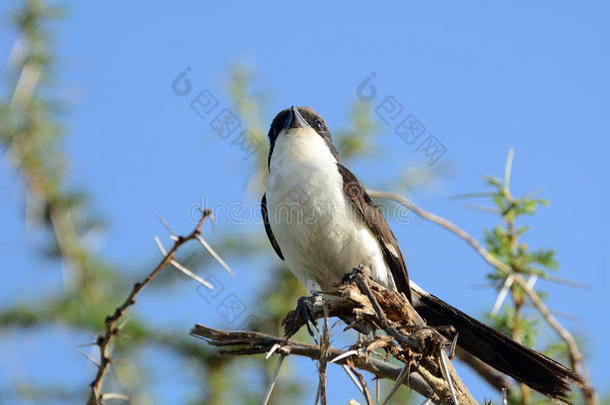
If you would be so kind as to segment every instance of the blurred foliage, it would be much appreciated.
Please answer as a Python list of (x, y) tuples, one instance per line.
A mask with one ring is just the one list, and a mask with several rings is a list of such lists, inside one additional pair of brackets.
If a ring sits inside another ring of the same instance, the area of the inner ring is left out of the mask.
[[(13, 304), (0, 310), (0, 326), (3, 330), (24, 329), (59, 323), (80, 334), (84, 330), (100, 330), (105, 318), (126, 295), (131, 285), (124, 277), (124, 272), (97, 255), (85, 242), (87, 235), (100, 229), (102, 222), (99, 217), (89, 214), (89, 202), (82, 190), (68, 188), (66, 176), (67, 159), (62, 150), (63, 127), (57, 122), (58, 108), (62, 103), (52, 97), (54, 64), (51, 39), (51, 24), (62, 14), (60, 9), (48, 6), (37, 0), (27, 0), (14, 14), (12, 20), (18, 36), (9, 58), (8, 97), (0, 103), (0, 142), (25, 187), (25, 220), (49, 237), (49, 245), (41, 247), (41, 251), (51, 260), (61, 260), (64, 271), (64, 288), (44, 296)], [(196, 344), (183, 331), (159, 330), (150, 328), (132, 315), (123, 333), (130, 339), (120, 339), (115, 350), (117, 358), (132, 357), (142, 343), (155, 343), (195, 364), (204, 371), (215, 362), (213, 352), (204, 345)], [(38, 402), (40, 397), (82, 399), (86, 394), (87, 386), (68, 389), (40, 386), (34, 380), (19, 383), (14, 390), (17, 395)], [(147, 388), (134, 383), (128, 385), (127, 394), (134, 399), (147, 397), (138, 390)], [(127, 375), (130, 365), (116, 362), (117, 374)], [(212, 387), (206, 391), (209, 398), (219, 396)], [(143, 369), (136, 374), (144, 378), (147, 372)]]
[[(66, 177), (67, 159), (62, 150), (63, 127), (58, 123), (58, 116), (65, 108), (61, 100), (53, 99), (54, 65), (55, 61), (52, 44), (52, 25), (63, 11), (38, 0), (26, 0), (11, 18), (18, 37), (9, 59), (8, 96), (0, 102), (0, 144), (26, 187), (24, 220), (48, 238), (48, 244), (39, 250), (51, 260), (62, 262), (64, 287), (48, 295), (13, 304), (0, 309), (0, 330), (34, 331), (47, 325), (60, 324), (79, 334), (84, 330), (100, 331), (106, 317), (125, 297), (133, 282), (124, 269), (106, 261), (86, 244), (87, 236), (103, 229), (104, 221), (94, 214), (85, 190), (70, 188)], [(153, 403), (149, 390), (152, 376), (138, 359), (144, 347), (160, 348), (174, 354), (187, 368), (195, 370), (197, 392), (190, 404), (258, 404), (266, 388), (274, 363), (258, 357), (236, 359), (215, 354), (215, 350), (191, 338), (182, 330), (151, 328), (130, 309), (129, 322), (122, 332), (129, 339), (117, 339), (113, 354), (118, 358), (130, 358), (132, 362), (115, 362), (104, 387), (128, 394), (133, 404)], [(521, 216), (534, 214), (537, 207), (547, 202), (528, 196), (516, 199), (510, 195), (507, 176), (503, 184), (499, 179), (487, 178), (487, 184), (493, 191), (488, 193), (503, 223), (485, 233), (485, 241), (491, 253), (518, 272), (543, 277), (547, 271), (558, 269), (553, 250), (532, 250), (520, 239), (528, 229), (514, 225)], [(259, 290), (255, 301), (260, 304), (258, 320), (267, 332), (279, 334), (281, 319), (306, 291), (271, 250), (261, 227), (248, 234), (232, 235), (223, 234), (218, 241), (218, 250), (223, 257), (247, 258), (254, 255), (269, 255), (268, 284)], [(258, 199), (263, 193), (267, 176), (266, 107), (268, 95), (252, 88), (256, 78), (250, 69), (238, 64), (231, 69), (228, 84), (228, 92), (244, 124), (265, 146), (258, 149), (248, 189), (249, 196)], [(335, 141), (343, 162), (376, 155), (375, 140), (379, 130), (368, 103), (356, 102), (350, 107), (350, 122), (346, 128), (335, 132)], [(514, 284), (511, 288), (512, 305), (492, 320), (498, 329), (529, 345), (534, 345), (539, 325), (536, 318), (523, 316), (524, 296)], [(21, 399), (39, 403), (44, 399), (72, 402), (85, 398), (88, 387), (53, 387), (40, 385), (34, 381), (16, 381), (13, 390)], [(270, 402), (277, 404), (302, 404), (303, 393), (311, 391), (286, 364)], [(412, 167), (385, 182), (399, 186), (401, 190), (431, 181), (437, 174), (429, 168)], [(183, 250), (177, 257), (189, 267), (203, 272), (214, 261), (198, 250)], [(178, 279), (175, 272), (165, 271), (150, 288), (151, 293), (159, 293), (159, 286)], [(404, 403), (414, 398), (407, 390), (400, 390), (392, 403)], [(555, 356), (565, 354), (565, 346), (555, 342), (545, 349)], [(504, 275), (493, 273), (488, 277), (499, 290), (504, 282)], [(253, 388), (248, 382), (253, 374), (261, 377), (261, 384)], [(512, 392), (511, 403), (520, 402), (525, 392)], [(392, 383), (385, 381), (381, 383), (386, 393)], [(140, 278), (150, 271), (142, 267)], [(297, 338), (307, 340), (307, 336), (302, 332)], [(538, 397), (532, 397), (530, 404), (537, 403)], [(434, 170), (444, 170), (438, 164)]]
[[(488, 192), (466, 194), (462, 197), (484, 197), (490, 200), (492, 207), (482, 206), (470, 206), (475, 209), (498, 216), (501, 223), (489, 230), (484, 230), (484, 242), (489, 253), (508, 266), (515, 272), (529, 277), (529, 281), (533, 287), (538, 278), (548, 278), (548, 272), (557, 270), (558, 264), (554, 257), (555, 253), (552, 249), (532, 249), (521, 239), (529, 229), (527, 226), (516, 226), (521, 217), (534, 215), (539, 206), (547, 206), (549, 201), (535, 197), (536, 191), (519, 198), (513, 197), (510, 188), (510, 183), (513, 155), (513, 150), (509, 150), (503, 180), (488, 176), (484, 177), (485, 183), (492, 190)], [(495, 268), (486, 276), (499, 293), (507, 293), (512, 303), (504, 305), (504, 311), (488, 315), (494, 328), (529, 347), (535, 347), (537, 338), (544, 324), (538, 312), (532, 311), (525, 312), (527, 300), (524, 290), (516, 283), (511, 283), (506, 274)], [(509, 395), (509, 403), (525, 405), (547, 403), (548, 399), (532, 391), (521, 383), (519, 391), (512, 390)], [(564, 341), (556, 341), (541, 350), (559, 360), (567, 358), (567, 347)], [(546, 293), (539, 289), (535, 290), (543, 300), (546, 296)]]
[[(63, 14), (61, 9), (45, 5), (44, 1), (28, 0), (14, 14), (12, 20), (18, 38), (10, 55), (8, 82), (9, 96), (0, 102), (0, 142), (25, 187), (25, 220), (49, 237), (49, 244), (39, 250), (51, 260), (60, 260), (64, 269), (64, 287), (50, 295), (13, 304), (0, 309), (0, 329), (8, 330), (36, 331), (39, 326), (61, 324), (80, 334), (84, 330), (99, 331), (106, 317), (123, 300), (131, 286), (124, 269), (107, 262), (85, 243), (87, 235), (102, 230), (104, 225), (99, 215), (90, 214), (91, 204), (85, 191), (68, 187), (66, 175), (68, 162), (60, 144), (66, 132), (58, 121), (59, 113), (66, 109), (61, 100), (53, 99), (54, 65), (55, 60), (52, 48), (52, 24)], [(259, 358), (235, 358), (216, 355), (214, 350), (192, 339), (182, 330), (150, 328), (130, 310), (129, 321), (122, 332), (126, 338), (117, 339), (114, 357), (132, 359), (136, 362), (115, 362), (105, 388), (126, 393), (134, 404), (152, 403), (146, 384), (152, 377), (136, 360), (143, 347), (150, 345), (167, 350), (191, 366), (195, 365), (200, 393), (190, 404), (258, 404), (266, 388), (273, 363)], [(280, 321), (305, 290), (283, 264), (274, 258), (268, 277), (271, 283), (259, 292), (258, 302), (262, 303), (260, 323), (269, 328), (268, 332), (280, 333)], [(260, 139), (266, 138), (261, 109), (265, 104), (265, 94), (251, 92), (253, 74), (241, 64), (231, 70), (228, 89), (236, 108), (249, 129)], [(355, 104), (349, 129), (338, 135), (339, 148), (345, 159), (364, 155), (372, 149), (368, 141), (375, 131), (367, 106)], [(37, 402), (58, 400), (68, 402), (79, 401), (86, 396), (87, 387), (52, 387), (40, 385), (34, 381), (20, 381), (14, 385), (13, 393), (23, 400)], [(218, 250), (223, 256), (236, 255), (243, 257), (258, 254), (273, 254), (259, 228), (252, 235), (222, 235)], [(272, 403), (300, 403), (304, 389), (294, 373), (282, 372), (282, 381), (273, 392)], [(268, 146), (259, 149), (249, 190), (251, 195), (260, 198), (267, 176), (266, 162)], [(180, 251), (178, 257), (192, 268), (203, 270), (214, 261), (198, 250)], [(250, 378), (241, 371), (247, 369), (264, 377), (262, 385), (253, 391), (246, 383)], [(166, 281), (177, 281), (176, 272), (162, 272), (163, 282), (152, 284), (151, 291), (159, 291), (154, 285), (167, 285)]]

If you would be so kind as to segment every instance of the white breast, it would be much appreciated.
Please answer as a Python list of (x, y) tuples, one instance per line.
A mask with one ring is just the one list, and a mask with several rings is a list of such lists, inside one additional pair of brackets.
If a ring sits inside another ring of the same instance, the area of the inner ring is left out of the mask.
[(276, 140), (270, 164), (270, 173), (266, 191), (270, 226), (289, 268), (310, 290), (329, 289), (333, 282), (339, 282), (344, 274), (361, 264), (369, 266), (374, 279), (389, 287), (394, 287), (377, 241), (343, 191), (343, 180), (337, 168), (337, 162), (322, 138), (313, 130), (303, 129), (289, 134), (281, 133)]

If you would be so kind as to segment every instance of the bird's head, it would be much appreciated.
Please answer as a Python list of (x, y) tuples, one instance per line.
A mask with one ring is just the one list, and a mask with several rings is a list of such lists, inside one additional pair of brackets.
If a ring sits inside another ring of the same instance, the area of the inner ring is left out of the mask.
[(309, 107), (295, 107), (293, 106), (283, 110), (276, 115), (272, 122), (268, 135), (270, 143), (270, 149), (269, 160), (270, 160), (276, 141), (282, 137), (295, 137), (318, 136), (323, 139), (333, 156), (338, 159), (337, 151), (333, 144), (331, 134), (323, 117)]

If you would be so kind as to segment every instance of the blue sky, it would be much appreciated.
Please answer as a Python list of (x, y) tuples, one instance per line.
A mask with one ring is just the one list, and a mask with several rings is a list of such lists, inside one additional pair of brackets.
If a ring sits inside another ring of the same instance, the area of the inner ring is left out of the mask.
[[(269, 95), (263, 115), (266, 127), (277, 111), (291, 105), (309, 105), (324, 115), (331, 129), (345, 127), (358, 85), (374, 71), (377, 92), (373, 107), (391, 94), (448, 149), (437, 164), (452, 168), (448, 177), (409, 196), (421, 206), (451, 220), (479, 238), (496, 219), (447, 198), (454, 194), (482, 190), (482, 175), (501, 176), (508, 148), (516, 148), (512, 184), (516, 196), (537, 189), (553, 203), (526, 222), (533, 229), (525, 236), (529, 246), (556, 248), (560, 275), (589, 285), (586, 290), (547, 284), (550, 308), (577, 317), (563, 322), (582, 339), (595, 385), (606, 392), (610, 378), (605, 337), (610, 331), (607, 310), (610, 222), (607, 215), (609, 159), (610, 38), (610, 3), (598, 2), (465, 2), (313, 3), (293, 5), (281, 3), (115, 2), (67, 2), (67, 17), (56, 26), (58, 88), (73, 106), (63, 120), (69, 131), (64, 143), (70, 162), (70, 183), (88, 187), (97, 213), (102, 213), (110, 225), (100, 246), (102, 254), (117, 263), (136, 263), (129, 270), (142, 272), (156, 254), (151, 236), (163, 233), (153, 214), (160, 213), (177, 229), (188, 230), (187, 206), (205, 197), (210, 203), (257, 202), (245, 192), (253, 162), (243, 159), (239, 149), (217, 136), (189, 106), (189, 98), (173, 95), (170, 82), (187, 66), (194, 91), (209, 89), (223, 106), (232, 107), (225, 87), (230, 65), (243, 61), (256, 71), (255, 87)], [(482, 316), (493, 304), (493, 290), (477, 288), (488, 268), (469, 246), (433, 224), (418, 222), (392, 226), (407, 257), (410, 276), (423, 287), (472, 314)], [(23, 188), (7, 165), (0, 167), (0, 242), (7, 260), (0, 270), (0, 306), (61, 287), (60, 266), (30, 253), (40, 246), (41, 236), (23, 225)], [(393, 126), (380, 122), (381, 133), (378, 143), (382, 158), (357, 161), (351, 168), (365, 184), (378, 185), (393, 178), (386, 173), (425, 163), (421, 152), (403, 142), (393, 131)], [(31, 372), (35, 354), (43, 351), (32, 338), (5, 337), (0, 344), (0, 366), (0, 385), (9, 383), (16, 366), (24, 377), (51, 370), (49, 365)], [(86, 383), (93, 371), (74, 347), (87, 338), (59, 330), (54, 332), (57, 356), (69, 370), (65, 378)], [(145, 300), (138, 310), (157, 324), (172, 321), (179, 310), (202, 300), (187, 280), (179, 300)], [(253, 290), (252, 281), (265, 272), (265, 261), (255, 264), (233, 263), (240, 281), (234, 290), (248, 298)], [(180, 311), (179, 322), (186, 329), (195, 322), (223, 325), (211, 311)], [(344, 375), (332, 373), (334, 402), (343, 400), (350, 385)], [(0, 28), (0, 54), (5, 61), (16, 35), (4, 24)], [(256, 224), (237, 225), (220, 216), (218, 228), (230, 233)], [(159, 388), (160, 398), (180, 398), (181, 388)], [(492, 393), (483, 383), (473, 383), (472, 390), (479, 398)], [(0, 4), (1, 20), (18, 2), (10, 1)], [(18, 340), (20, 349), (16, 354), (9, 349)], [(313, 364), (305, 361), (302, 366), (313, 373)], [(178, 387), (185, 382), (172, 376)]]

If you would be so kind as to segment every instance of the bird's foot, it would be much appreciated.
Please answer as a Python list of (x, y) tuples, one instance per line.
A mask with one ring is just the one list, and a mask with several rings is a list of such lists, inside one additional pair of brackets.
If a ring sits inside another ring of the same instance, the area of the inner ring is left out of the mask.
[(285, 327), (285, 334), (286, 338), (289, 338), (295, 334), (299, 329), (301, 325), (305, 324), (309, 334), (313, 339), (316, 344), (317, 344), (320, 332), (315, 315), (315, 308), (320, 306), (324, 301), (322, 297), (319, 293), (315, 293), (311, 296), (299, 298), (291, 320)]

